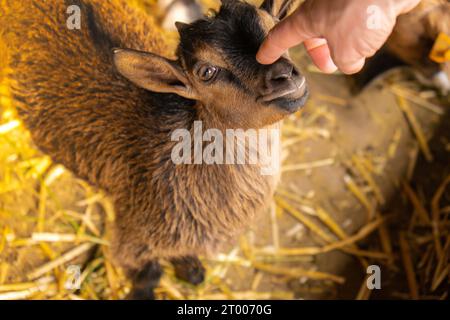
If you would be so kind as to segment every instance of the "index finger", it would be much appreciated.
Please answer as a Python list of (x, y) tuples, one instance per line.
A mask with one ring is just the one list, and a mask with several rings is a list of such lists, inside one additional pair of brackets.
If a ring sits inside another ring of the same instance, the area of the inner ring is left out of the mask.
[(312, 33), (309, 30), (308, 26), (304, 23), (305, 19), (302, 19), (302, 12), (300, 8), (297, 11), (282, 21), (271, 30), (261, 46), (255, 58), (262, 64), (270, 64), (278, 60), (280, 56), (290, 48), (303, 42), (313, 37)]

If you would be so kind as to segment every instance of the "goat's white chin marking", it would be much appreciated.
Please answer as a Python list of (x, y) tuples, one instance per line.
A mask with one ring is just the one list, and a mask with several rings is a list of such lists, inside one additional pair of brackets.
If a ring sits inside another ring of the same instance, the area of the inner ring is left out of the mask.
[(272, 101), (278, 98), (281, 98), (294, 93), (298, 90), (297, 87), (295, 88), (290, 88), (286, 89), (281, 92), (277, 92), (267, 95), (261, 97), (261, 101), (268, 102)]

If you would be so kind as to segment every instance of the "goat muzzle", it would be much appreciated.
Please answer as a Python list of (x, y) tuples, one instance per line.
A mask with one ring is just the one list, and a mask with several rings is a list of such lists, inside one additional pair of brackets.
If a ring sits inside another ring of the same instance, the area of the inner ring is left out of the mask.
[[(308, 91), (305, 77), (300, 74), (291, 66), (291, 71), (278, 74), (276, 77), (271, 76), (269, 80), (266, 79), (265, 87), (262, 92), (261, 96), (256, 100), (260, 103), (264, 103), (268, 105), (274, 105), (283, 109), (289, 112), (295, 112), (306, 103), (306, 100), (308, 95)], [(288, 70), (288, 67), (283, 70)]]

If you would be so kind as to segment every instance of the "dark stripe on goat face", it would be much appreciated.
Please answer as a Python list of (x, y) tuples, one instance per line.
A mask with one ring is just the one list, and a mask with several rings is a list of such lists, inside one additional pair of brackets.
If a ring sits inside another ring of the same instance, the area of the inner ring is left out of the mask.
[(252, 91), (236, 76), (231, 72), (225, 69), (226, 70), (222, 70), (220, 75), (219, 76), (218, 80), (233, 85), (237, 88), (244, 91), (244, 92), (248, 94)]
[(224, 5), (218, 15), (229, 27), (228, 33), (224, 33), (224, 37), (220, 39), (218, 46), (223, 53), (224, 58), (233, 68), (236, 73), (246, 78), (252, 78), (261, 71), (261, 65), (257, 62), (255, 57), (259, 47), (264, 39), (266, 32), (263, 28), (256, 8), (246, 3), (240, 3), (240, 5), (236, 5), (229, 7)]

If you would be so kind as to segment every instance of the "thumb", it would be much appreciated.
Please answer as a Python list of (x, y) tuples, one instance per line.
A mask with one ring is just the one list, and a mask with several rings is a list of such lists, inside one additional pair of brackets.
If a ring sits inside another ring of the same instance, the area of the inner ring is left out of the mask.
[(340, 70), (344, 73), (349, 75), (354, 74), (362, 70), (365, 64), (365, 60), (367, 60), (363, 57), (361, 57), (357, 59), (357, 60), (349, 62), (341, 62), (337, 60), (336, 64)]
[(290, 48), (303, 42), (308, 39), (313, 37), (313, 33), (307, 22), (309, 20), (304, 15), (304, 11), (301, 6), (292, 14), (278, 24), (271, 30), (259, 49), (256, 58), (260, 64), (270, 64), (278, 60), (280, 56)]

